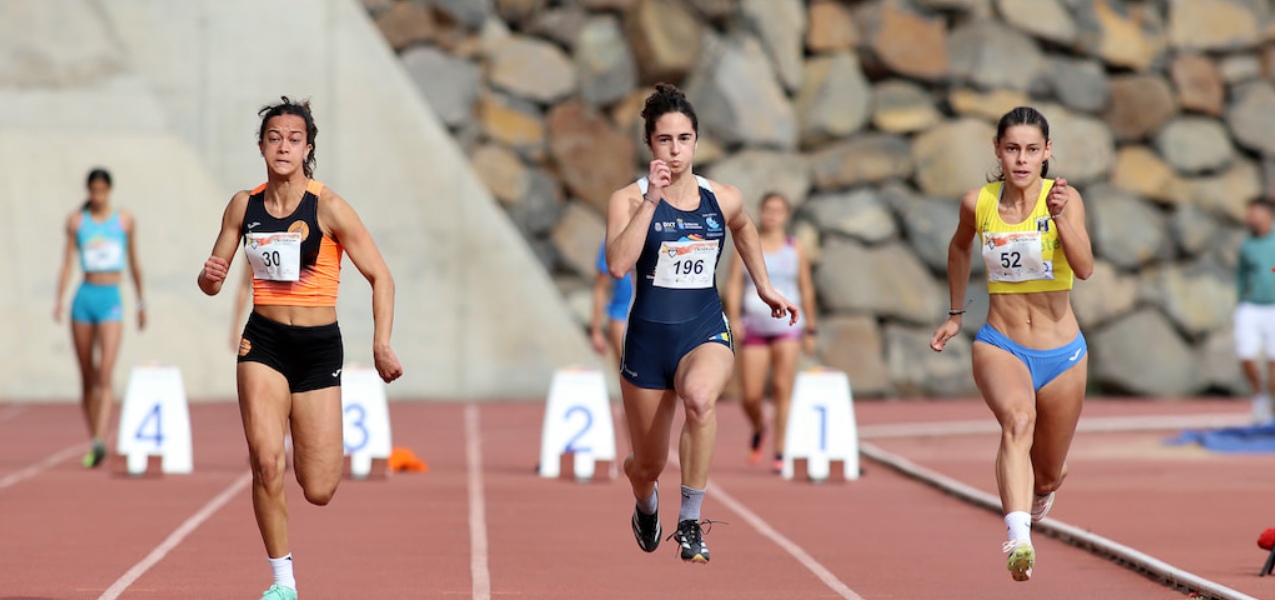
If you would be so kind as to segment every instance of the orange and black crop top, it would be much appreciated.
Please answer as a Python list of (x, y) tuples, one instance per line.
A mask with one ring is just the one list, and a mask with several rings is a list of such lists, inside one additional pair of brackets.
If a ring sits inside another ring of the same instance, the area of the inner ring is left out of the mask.
[[(343, 249), (336, 239), (323, 233), (318, 221), (318, 207), (319, 197), (324, 187), (322, 183), (311, 180), (298, 206), (291, 215), (280, 219), (270, 215), (265, 207), (265, 183), (252, 191), (246, 207), (241, 230), (245, 251), (253, 271), (253, 300), (255, 305), (273, 305), (323, 307), (336, 306)], [(292, 244), (278, 244), (283, 251), (263, 251), (265, 245), (284, 237)]]

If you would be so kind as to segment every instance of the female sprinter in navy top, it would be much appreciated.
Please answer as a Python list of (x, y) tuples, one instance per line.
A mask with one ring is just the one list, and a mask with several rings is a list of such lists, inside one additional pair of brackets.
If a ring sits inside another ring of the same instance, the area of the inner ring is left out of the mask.
[(681, 397), (687, 418), (680, 438), (681, 504), (675, 538), (684, 561), (707, 563), (710, 555), (703, 541), (700, 515), (716, 433), (715, 403), (730, 378), (734, 363), (730, 332), (715, 283), (716, 265), (729, 227), (738, 252), (756, 282), (759, 296), (771, 307), (772, 316), (797, 322), (798, 308), (773, 289), (767, 277), (756, 228), (743, 210), (738, 189), (697, 176), (692, 171), (698, 132), (696, 113), (681, 91), (671, 85), (659, 84), (644, 106), (645, 140), (653, 155), (648, 176), (613, 193), (608, 206), (606, 251), (608, 268), (615, 278), (634, 270), (635, 294), (624, 343), (621, 389), (633, 451), (623, 464), (637, 501), (631, 524), (639, 546), (650, 553), (660, 542), (657, 481), (667, 461), (671, 426), (677, 399)]

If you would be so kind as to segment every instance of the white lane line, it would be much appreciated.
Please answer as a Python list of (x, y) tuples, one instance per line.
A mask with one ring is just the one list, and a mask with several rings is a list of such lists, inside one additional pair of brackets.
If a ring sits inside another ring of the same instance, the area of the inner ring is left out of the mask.
[(471, 543), (471, 564), (472, 598), (476, 600), (491, 600), (491, 587), (488, 560), (488, 542), (483, 481), (481, 445), (478, 405), (470, 403), (465, 408), (466, 452), (468, 471), (469, 518), (469, 527)]
[(97, 600), (115, 600), (152, 567), (161, 561), (189, 535), (227, 503), (235, 495), (250, 484), (252, 479), (251, 473), (246, 473), (234, 481), (220, 493), (180, 525), (161, 543), (117, 580), (100, 596)]
[[(1245, 414), (1230, 413), (1215, 414), (1142, 416), (1124, 416), (1081, 418), (1077, 427), (1077, 432), (1125, 432), (1171, 430), (1188, 428), (1200, 429), (1241, 426), (1251, 424), (1251, 417)], [(862, 439), (883, 439), (887, 438), (1000, 433), (1000, 425), (990, 418), (979, 420), (860, 425), (859, 434)]]
[(710, 483), (712, 495), (741, 517), (760, 533), (777, 545), (810, 571), (827, 586), (845, 600), (863, 600), (863, 598), (851, 589), (828, 569), (797, 544), (776, 530), (763, 519), (726, 491), (720, 484)]
[(61, 450), (49, 456), (37, 463), (28, 466), (20, 470), (0, 478), (0, 489), (8, 488), (22, 481), (35, 476), (69, 459), (86, 451), (88, 447), (88, 443), (78, 443)]
[(12, 419), (20, 415), (26, 411), (26, 406), (22, 405), (10, 405), (0, 409), (0, 422), (4, 422)]
[[(709, 482), (708, 490), (714, 498), (718, 499), (729, 509), (745, 520), (749, 525), (789, 554), (800, 564), (809, 570), (827, 586), (845, 600), (865, 600), (851, 589), (828, 569), (797, 544), (779, 532), (767, 522), (730, 494), (720, 484)], [(670, 446), (670, 461), (680, 472), (680, 454)]]
[[(1250, 596), (1171, 565), (1163, 561), (1107, 538), (1062, 521), (1049, 517), (1032, 524), (1033, 531), (1039, 531), (1094, 554), (1122, 564), (1135, 571), (1148, 574), (1172, 587), (1182, 588), (1209, 598), (1224, 600), (1258, 600)], [(869, 443), (862, 443), (859, 450), (863, 455), (971, 504), (1001, 514), (1001, 503), (999, 498)]]

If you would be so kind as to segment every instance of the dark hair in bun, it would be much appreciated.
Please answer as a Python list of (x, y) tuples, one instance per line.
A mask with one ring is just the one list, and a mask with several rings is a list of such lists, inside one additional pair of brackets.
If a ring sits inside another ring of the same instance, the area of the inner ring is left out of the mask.
[(697, 136), (698, 136), (698, 120), (693, 107), (683, 92), (673, 85), (661, 82), (656, 84), (654, 93), (647, 97), (641, 115), (644, 120), (644, 141), (649, 143), (651, 134), (654, 130), (656, 121), (663, 115), (673, 112), (680, 112), (688, 117)]

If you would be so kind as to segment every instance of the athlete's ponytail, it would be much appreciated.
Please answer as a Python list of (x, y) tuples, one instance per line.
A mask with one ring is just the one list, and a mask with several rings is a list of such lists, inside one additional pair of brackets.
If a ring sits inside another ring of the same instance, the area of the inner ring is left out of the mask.
[[(1041, 132), (1046, 142), (1050, 140), (1049, 125), (1044, 116), (1035, 108), (1028, 106), (1019, 106), (1004, 114), (997, 123), (996, 137), (997, 143), (1004, 136), (1009, 128), (1018, 125), (1029, 125), (1036, 126)], [(1005, 180), (1005, 176), (998, 164), (989, 178), (989, 182)], [(1047, 177), (1049, 163), (1046, 159), (1042, 164), (1041, 178)]]
[(661, 82), (655, 85), (655, 91), (645, 101), (641, 116), (644, 120), (644, 142), (650, 144), (650, 137), (655, 128), (656, 121), (665, 114), (673, 112), (679, 112), (687, 116), (691, 122), (694, 133), (698, 136), (698, 122), (695, 110), (683, 92), (673, 85)]

